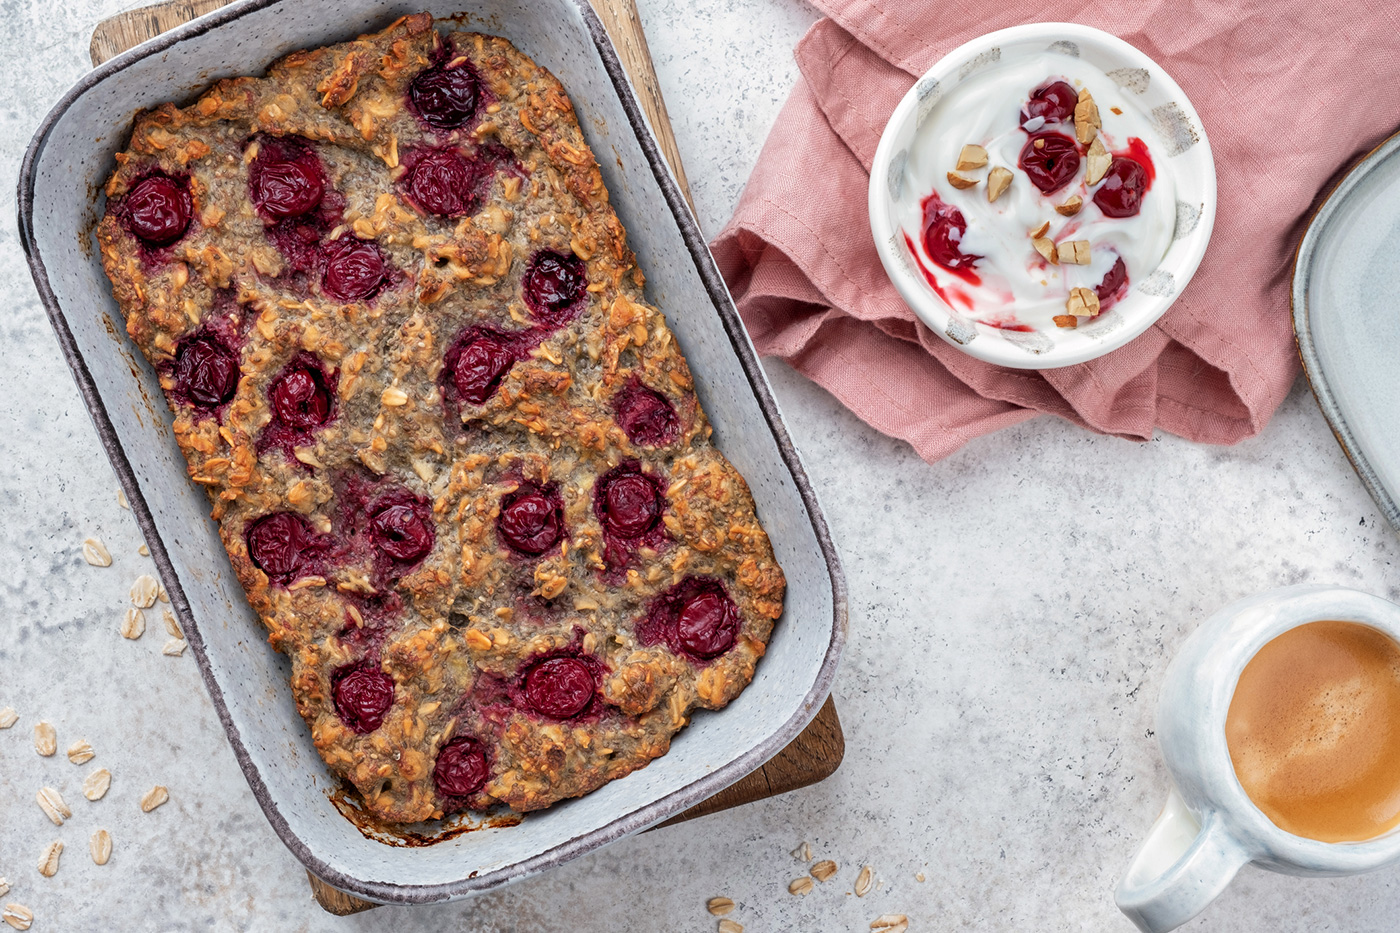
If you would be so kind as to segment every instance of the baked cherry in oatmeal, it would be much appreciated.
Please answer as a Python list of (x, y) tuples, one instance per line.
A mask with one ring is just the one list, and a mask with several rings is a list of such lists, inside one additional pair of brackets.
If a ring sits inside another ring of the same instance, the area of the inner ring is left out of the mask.
[(356, 787), (370, 813), (408, 823), (502, 803), (526, 811), (588, 792), (661, 756), (696, 708), (721, 709), (749, 683), (783, 603), (784, 581), (743, 479), (713, 446), (685, 358), (653, 305), (563, 88), (503, 39), (465, 32), (439, 33), (422, 13), (349, 43), (290, 54), (261, 77), (222, 80), (184, 109), (167, 103), (140, 115), (106, 189), (108, 208), (97, 237), (129, 333), (160, 375), (192, 477), (207, 489), (231, 564), (276, 648), (292, 658), (292, 694), (328, 767)]

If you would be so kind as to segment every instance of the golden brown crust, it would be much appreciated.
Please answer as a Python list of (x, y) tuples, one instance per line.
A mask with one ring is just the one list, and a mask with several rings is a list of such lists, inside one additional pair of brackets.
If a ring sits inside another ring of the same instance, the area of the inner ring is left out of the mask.
[[(714, 447), (685, 362), (660, 312), (644, 300), (643, 279), (560, 82), (498, 37), (461, 32), (439, 37), (425, 13), (349, 43), (290, 54), (260, 78), (223, 79), (186, 108), (165, 104), (141, 114), (106, 188), (109, 208), (97, 231), (103, 258), (130, 335), (162, 376), (191, 477), (206, 488), (234, 569), (277, 649), (292, 657), (295, 700), (325, 761), (385, 820), (408, 822), (500, 801), (524, 811), (587, 792), (662, 755), (695, 706), (720, 709), (747, 685), (781, 609), (785, 584), (742, 478)], [(338, 301), (279, 245), (249, 195), (249, 171), (263, 145), (293, 136), (310, 141), (342, 208), (320, 246), (347, 235), (374, 241), (396, 273), (372, 300)], [(477, 209), (452, 219), (424, 213), (405, 193), (406, 158), (446, 145), (471, 154), (500, 153)], [(739, 615), (733, 645), (712, 659), (689, 654), (648, 620), (694, 580), (717, 581)], [(446, 358), (471, 327), (536, 336), (482, 405), (455, 399)], [(449, 55), (466, 57), (483, 88), (477, 117), (460, 130), (434, 131), (408, 107), (410, 82)], [(192, 196), (194, 218), (180, 240), (158, 250), (136, 238), (120, 214), (124, 196), (155, 171), (181, 180)], [(597, 480), (620, 466), (649, 476), (663, 504), (658, 531), (619, 550), (601, 524)], [(578, 257), (586, 271), (587, 297), (573, 321), (545, 328), (522, 297), (522, 275), (542, 249)], [(276, 444), (270, 385), (300, 359), (315, 360), (332, 385), (333, 415), (325, 424)], [(388, 571), (366, 528), (371, 500), (389, 491), (422, 503), (436, 536), (426, 556)], [(522, 684), (531, 665), (556, 656), (586, 660), (597, 690), (584, 712), (561, 721), (530, 707)], [(556, 490), (566, 534), (538, 557), (514, 552), (497, 531), (503, 503), (522, 489)], [(193, 405), (175, 367), (182, 345), (209, 333), (237, 351), (238, 382), (230, 400), (214, 408)], [(301, 516), (317, 542), (295, 574), (272, 579), (249, 554), (249, 528), (279, 511)], [(361, 732), (336, 708), (337, 678), (361, 665), (391, 677), (393, 702), (377, 726)], [(445, 797), (434, 782), (434, 764), (446, 743), (466, 736), (485, 746), (491, 774), (482, 789), (464, 798)], [(665, 397), (675, 415), (675, 437), (661, 444), (633, 443), (618, 422), (617, 405), (640, 385)]]

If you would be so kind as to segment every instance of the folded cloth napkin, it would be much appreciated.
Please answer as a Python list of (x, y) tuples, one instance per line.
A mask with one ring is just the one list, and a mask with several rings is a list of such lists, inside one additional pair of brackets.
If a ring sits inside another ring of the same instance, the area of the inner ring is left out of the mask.
[[(732, 219), (711, 245), (759, 352), (779, 356), (831, 392), (873, 428), (908, 441), (929, 462), (948, 455), (970, 439), (1042, 413), (1055, 414), (1097, 431), (1145, 441), (1157, 426), (1191, 440), (1229, 444), (1259, 432), (1287, 393), (1297, 371), (1288, 296), (1293, 251), (1316, 200), (1342, 168), (1394, 130), (1400, 113), (1400, 70), (1394, 64), (1397, 12), (1383, 4), (1302, 0), (1081, 2), (1052, 5), (1024, 0), (985, 3), (872, 0), (816, 0), (828, 17), (816, 23), (795, 49), (802, 76), (772, 130)], [(868, 172), (882, 130), (892, 110), (917, 77), (952, 48), (985, 32), (1039, 19), (1072, 20), (1116, 34), (1151, 56), (1173, 75), (1197, 108), (1213, 146), (1220, 196), (1212, 242), (1191, 284), (1156, 325), (1126, 346), (1088, 363), (1046, 371), (1013, 370), (969, 358), (918, 322), (890, 283), (874, 249), (866, 207)]]

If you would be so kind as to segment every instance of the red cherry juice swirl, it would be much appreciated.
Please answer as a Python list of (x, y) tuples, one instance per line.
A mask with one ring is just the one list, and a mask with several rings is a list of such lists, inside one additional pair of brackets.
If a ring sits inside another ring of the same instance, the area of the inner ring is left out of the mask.
[(939, 266), (975, 284), (980, 280), (974, 271), (976, 263), (983, 256), (963, 253), (960, 245), (967, 228), (967, 221), (958, 209), (942, 201), (935, 192), (923, 200), (923, 245), (930, 258)]

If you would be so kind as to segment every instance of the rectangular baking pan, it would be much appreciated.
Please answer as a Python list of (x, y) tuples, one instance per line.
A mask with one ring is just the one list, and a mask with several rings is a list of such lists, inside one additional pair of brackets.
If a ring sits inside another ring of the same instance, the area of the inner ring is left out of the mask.
[[(26, 152), (17, 192), (21, 238), (41, 299), (168, 590), (223, 726), (255, 797), (281, 839), (313, 873), (342, 890), (383, 903), (429, 903), (460, 898), (530, 876), (685, 810), (759, 767), (801, 731), (829, 693), (846, 629), (845, 586), (827, 528), (753, 350), (696, 224), (658, 151), (606, 32), (585, 0), (446, 0), (410, 4), (372, 0), (243, 0), (142, 44), (97, 68), (70, 90), (47, 116)], [(520, 825), (480, 829), (420, 847), (395, 847), (367, 838), (329, 801), (336, 784), (320, 761), (290, 697), (287, 661), (271, 650), (231, 571), (202, 490), (189, 481), (155, 374), (127, 338), (91, 233), (102, 208), (101, 189), (137, 111), (166, 100), (186, 100), (220, 77), (257, 73), (286, 52), (349, 39), (424, 7), (440, 18), (456, 15), (458, 23), (508, 38), (563, 81), (648, 282), (648, 297), (663, 309), (689, 360), (720, 447), (747, 479), (789, 584), (786, 607), (752, 685), (724, 711), (698, 712), (664, 758), (585, 797), (528, 815)]]

